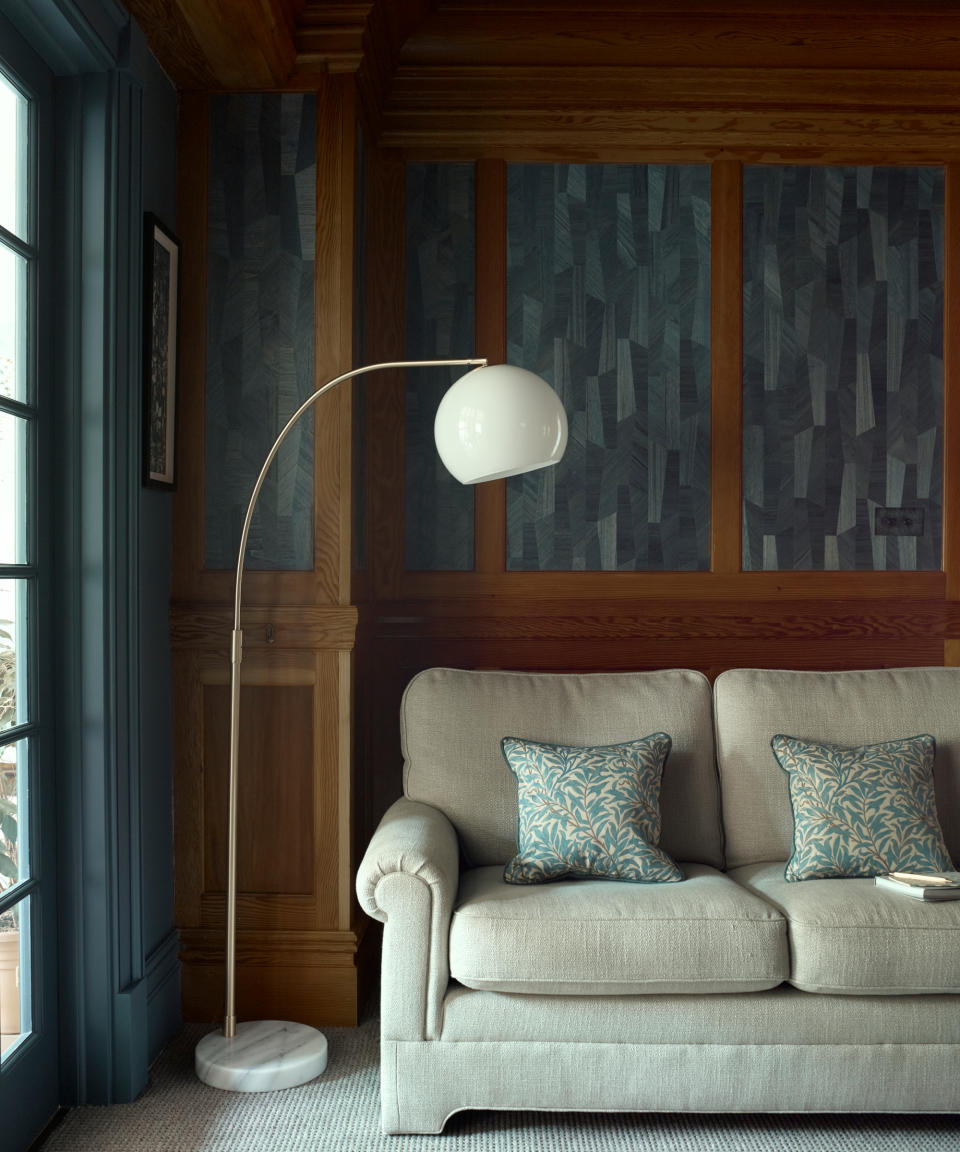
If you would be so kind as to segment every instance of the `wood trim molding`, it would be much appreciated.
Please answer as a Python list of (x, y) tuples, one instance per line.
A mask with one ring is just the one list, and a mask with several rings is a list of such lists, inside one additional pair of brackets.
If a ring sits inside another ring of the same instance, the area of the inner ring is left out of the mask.
[[(476, 355), (486, 357), (493, 364), (506, 362), (507, 254), (506, 184), (506, 164), (501, 160), (482, 160), (476, 166), (476, 281), (475, 290), (476, 312)], [(475, 571), (490, 574), (502, 573), (505, 569), (506, 545), (506, 480), (499, 480), (475, 486)]]
[[(324, 649), (351, 650), (355, 643), (357, 623), (357, 608), (350, 606), (298, 605), (294, 606), (245, 607), (242, 611), (245, 651), (252, 648), (269, 650)], [(223, 604), (176, 602), (170, 608), (171, 643), (174, 648), (194, 648), (225, 652), (229, 651), (229, 639), (233, 624), (233, 606)]]

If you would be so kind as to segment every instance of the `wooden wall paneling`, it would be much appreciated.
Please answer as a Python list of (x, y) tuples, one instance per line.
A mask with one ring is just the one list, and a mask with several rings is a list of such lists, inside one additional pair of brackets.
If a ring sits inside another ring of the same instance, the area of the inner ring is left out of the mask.
[[(244, 579), (241, 758), (239, 779), (238, 1008), (242, 1019), (265, 1015), (303, 1019), (315, 1024), (355, 1022), (360, 1001), (363, 922), (356, 912), (352, 891), (354, 864), (351, 830), (351, 678), (358, 611), (350, 604), (351, 386), (334, 389), (314, 406), (314, 567), (312, 571), (252, 571)], [(233, 572), (204, 570), (204, 489), (205, 201), (185, 182), (181, 204), (182, 230), (194, 260), (185, 315), (185, 415), (190, 427), (186, 470), (178, 497), (176, 535), (189, 543), (176, 567), (171, 618), (174, 653), (176, 716), (175, 823), (178, 926), (183, 944), (183, 1004), (187, 1018), (216, 1018), (222, 1004), (228, 694)], [(352, 367), (355, 100), (352, 76), (325, 77), (317, 92), (316, 375), (318, 385)], [(183, 172), (206, 172), (207, 100), (186, 97)]]
[(724, 157), (714, 162), (711, 170), (711, 570), (723, 574), (739, 573), (741, 566), (742, 509), (741, 504), (742, 442), (742, 318), (743, 314), (742, 291), (742, 166), (736, 158)]
[[(353, 330), (353, 225), (356, 134), (353, 76), (341, 75), (327, 77), (317, 91), (317, 181), (315, 313), (316, 317), (316, 387), (352, 368)], [(348, 603), (350, 590), (351, 470), (347, 465), (352, 443), (352, 387), (339, 386), (314, 404), (315, 466), (315, 598), (321, 602)]]
[[(943, 566), (945, 574), (945, 596), (950, 603), (960, 601), (960, 366), (956, 363), (960, 352), (960, 161), (946, 165), (945, 182), (944, 267), (944, 419)], [(954, 627), (945, 640), (943, 662), (949, 665), (960, 665), (960, 627)]]
[[(506, 164), (499, 160), (481, 160), (476, 166), (476, 271), (475, 300), (476, 354), (487, 358), (491, 364), (506, 362), (506, 278), (507, 256), (506, 201)], [(475, 490), (475, 570), (487, 574), (504, 573), (506, 558), (506, 480), (498, 480), (478, 485)]]
[(560, 70), (585, 65), (678, 68), (721, 62), (729, 68), (755, 67), (760, 70), (808, 67), (836, 70), (873, 66), (882, 68), (950, 68), (955, 65), (954, 46), (960, 33), (960, 13), (942, 4), (894, 5), (847, 0), (830, 8), (820, 4), (767, 2), (718, 6), (707, 2), (675, 4), (608, 0), (588, 6), (555, 0), (441, 4), (409, 37), (401, 59), (412, 64), (450, 67), (467, 66), (479, 59), (502, 70), (536, 61)]
[[(367, 475), (367, 554), (373, 595), (376, 599), (396, 596), (403, 580), (405, 551), (404, 462), (404, 380), (401, 372), (385, 372), (370, 376), (367, 391), (368, 470)], [(372, 363), (387, 362), (403, 358), (405, 349), (404, 286), (404, 228), (405, 172), (402, 156), (395, 152), (371, 147), (368, 157), (368, 247), (365, 362)]]

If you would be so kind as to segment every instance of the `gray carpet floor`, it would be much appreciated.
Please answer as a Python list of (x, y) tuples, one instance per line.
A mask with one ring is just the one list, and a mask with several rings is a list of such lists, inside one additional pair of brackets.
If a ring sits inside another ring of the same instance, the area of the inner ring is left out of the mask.
[(134, 1103), (109, 1107), (84, 1107), (71, 1110), (42, 1146), (43, 1152), (427, 1152), (680, 1152), (960, 1152), (960, 1117), (808, 1116), (712, 1116), (499, 1112), (466, 1112), (452, 1117), (441, 1136), (384, 1136), (379, 1126), (378, 1021), (370, 1020), (357, 1029), (325, 1028), (329, 1044), (329, 1067), (319, 1079), (305, 1086), (268, 1094), (238, 1094), (219, 1091), (197, 1081), (193, 1073), (193, 1048), (208, 1026), (188, 1025), (155, 1062), (147, 1091)]

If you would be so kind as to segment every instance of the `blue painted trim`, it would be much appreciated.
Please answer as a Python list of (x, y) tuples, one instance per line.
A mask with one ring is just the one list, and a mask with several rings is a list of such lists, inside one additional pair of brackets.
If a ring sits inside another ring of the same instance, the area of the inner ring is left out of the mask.
[(181, 971), (179, 958), (180, 938), (177, 930), (173, 928), (147, 957), (145, 963), (145, 982), (147, 990), (147, 1059), (152, 1062), (162, 1048), (179, 1030), (181, 1022)]
[(78, 75), (84, 72), (102, 71), (120, 64), (125, 53), (126, 32), (130, 22), (129, 15), (116, 0), (4, 0), (4, 13), (56, 75)]

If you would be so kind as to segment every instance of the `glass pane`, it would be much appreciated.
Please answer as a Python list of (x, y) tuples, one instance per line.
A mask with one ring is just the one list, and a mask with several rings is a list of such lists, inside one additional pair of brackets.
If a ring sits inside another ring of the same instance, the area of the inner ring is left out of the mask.
[(9, 579), (0, 581), (0, 731), (28, 721), (28, 653), (27, 600), (28, 584), (26, 580)]
[(29, 876), (28, 847), (28, 832), (26, 814), (28, 742), (24, 739), (19, 741), (0, 747), (0, 892), (5, 891)]
[[(408, 164), (406, 186), (406, 356), (411, 359), (458, 358), (474, 355), (475, 215), (474, 167), (470, 164)], [(406, 502), (406, 569), (411, 570), (471, 570), (474, 565), (474, 489), (455, 480), (441, 462), (434, 445), (434, 421), (441, 398), (465, 368), (414, 369), (406, 373), (405, 424)]]
[(0, 243), (0, 395), (26, 402), (28, 395), (28, 378), (26, 348), (27, 322), (27, 261)]
[(20, 417), (0, 411), (0, 565), (27, 563), (26, 530), (27, 506), (27, 478), (29, 474), (27, 463), (28, 422)]
[(22, 238), (27, 239), (27, 206), (28, 174), (27, 151), (27, 123), (28, 101), (0, 73), (0, 159), (0, 225)]
[(15, 1047), (29, 1032), (32, 1026), (31, 1011), (29, 948), (30, 898), (28, 897), (0, 916), (0, 1062), (10, 1058)]
[(708, 166), (619, 164), (563, 165), (512, 164), (508, 166), (507, 361), (542, 374), (565, 402), (570, 432), (565, 456), (558, 466), (507, 479), (507, 567), (511, 570), (700, 570), (710, 567), (710, 170)]
[(942, 168), (747, 166), (744, 171), (743, 569), (752, 570), (938, 570), (941, 564), (943, 413), (944, 172)]

